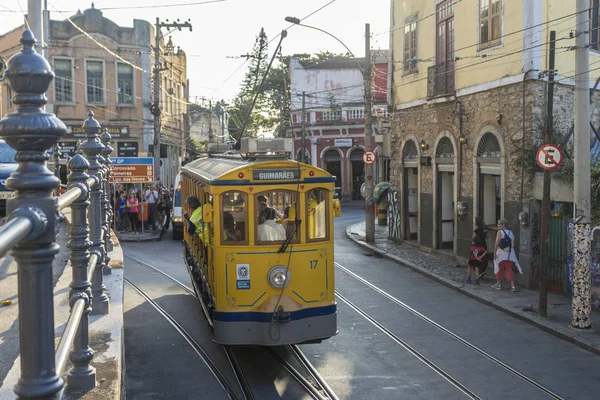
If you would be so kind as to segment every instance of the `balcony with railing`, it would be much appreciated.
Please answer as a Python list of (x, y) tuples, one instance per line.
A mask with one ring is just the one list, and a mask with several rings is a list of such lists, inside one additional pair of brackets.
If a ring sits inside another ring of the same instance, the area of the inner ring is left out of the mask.
[(454, 73), (455, 65), (455, 61), (446, 61), (448, 62), (439, 63), (428, 68), (427, 85), (427, 97), (431, 98), (450, 95), (454, 94), (455, 90), (455, 77)]

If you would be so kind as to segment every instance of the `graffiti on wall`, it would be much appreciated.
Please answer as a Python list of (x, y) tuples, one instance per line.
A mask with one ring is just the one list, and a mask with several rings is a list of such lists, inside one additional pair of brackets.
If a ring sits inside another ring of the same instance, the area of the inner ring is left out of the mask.
[(532, 248), (531, 269), (531, 279), (535, 282), (537, 282), (539, 278), (538, 275), (539, 271), (537, 267), (538, 266), (540, 251), (540, 225), (538, 213), (533, 212), (531, 218), (531, 244)]
[(400, 192), (401, 191), (390, 189), (388, 191), (388, 238), (394, 240), (401, 240), (401, 220), (400, 197), (401, 199)]
[(566, 263), (568, 274), (568, 281), (569, 289), (573, 291), (574, 280), (576, 276), (575, 269), (575, 258), (585, 247), (581, 246), (591, 246), (591, 252), (590, 277), (583, 276), (579, 276), (580, 279), (588, 280), (591, 285), (590, 291), (591, 301), (591, 305), (596, 308), (600, 308), (600, 225), (590, 231), (584, 227), (583, 229), (588, 232), (587, 234), (591, 243), (581, 243), (581, 239), (577, 240), (575, 236), (577, 226), (571, 222), (568, 228), (568, 235), (569, 243)]

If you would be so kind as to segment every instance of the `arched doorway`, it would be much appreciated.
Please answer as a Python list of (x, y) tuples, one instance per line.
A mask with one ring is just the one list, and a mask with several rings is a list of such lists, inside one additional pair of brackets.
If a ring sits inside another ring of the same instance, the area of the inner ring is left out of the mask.
[(418, 221), (419, 217), (418, 200), (418, 172), (418, 150), (415, 141), (409, 139), (404, 146), (402, 154), (402, 159), (404, 168), (403, 175), (403, 191), (405, 216), (404, 221), (404, 238), (407, 240), (418, 240)]
[(502, 205), (501, 200), (502, 189), (501, 184), (501, 147), (497, 136), (491, 132), (486, 132), (481, 138), (477, 147), (478, 193), (478, 209), (479, 215), (483, 218), (486, 225), (491, 225), (495, 226), (497, 220), (501, 218)]
[(324, 152), (323, 157), (323, 166), (325, 170), (336, 177), (335, 189), (341, 199), (342, 197), (342, 182), (341, 155), (339, 151), (334, 149), (329, 149)]
[(442, 137), (439, 141), (436, 150), (436, 155), (435, 159), (436, 163), (437, 183), (436, 182), (437, 205), (436, 209), (437, 215), (437, 247), (441, 249), (453, 249), (454, 241), (454, 221), (455, 215), (454, 192), (454, 181), (455, 168), (454, 159), (455, 161), (454, 147), (451, 140), (447, 137)]
[(360, 200), (362, 197), (360, 191), (361, 187), (364, 182), (364, 164), (362, 158), (364, 151), (362, 148), (356, 148), (351, 150), (350, 150), (348, 158), (349, 160), (350, 169), (349, 174), (351, 178), (350, 183), (350, 188), (352, 200)]

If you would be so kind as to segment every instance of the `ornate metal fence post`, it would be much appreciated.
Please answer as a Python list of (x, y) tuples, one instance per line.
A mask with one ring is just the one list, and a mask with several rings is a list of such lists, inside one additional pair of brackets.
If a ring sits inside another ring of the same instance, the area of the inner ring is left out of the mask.
[(89, 205), (89, 188), (86, 181), (89, 177), (86, 173), (90, 163), (81, 155), (75, 155), (68, 163), (70, 173), (68, 177), (69, 183), (69, 189), (76, 187), (80, 188), (82, 192), (79, 198), (72, 203), (72, 219), (69, 234), (69, 241), (67, 245), (70, 250), (70, 258), (72, 269), (72, 278), (70, 296), (70, 303), (71, 309), (79, 298), (84, 298), (86, 302), (86, 307), (80, 322), (74, 342), (74, 348), (69, 357), (74, 366), (68, 373), (67, 380), (69, 388), (80, 390), (89, 390), (95, 387), (96, 370), (89, 365), (94, 353), (89, 346), (89, 332), (88, 317), (92, 310), (91, 305), (91, 285), (87, 277), (87, 271), (92, 243), (89, 239), (89, 229), (87, 219), (87, 209)]
[(49, 63), (32, 49), (36, 41), (30, 30), (25, 30), (20, 40), (23, 46), (22, 51), (11, 58), (5, 74), (15, 94), (14, 102), (17, 106), (17, 112), (9, 115), (0, 121), (0, 135), (17, 153), (15, 157), (19, 164), (18, 168), (6, 182), (6, 186), (16, 191), (16, 198), (8, 200), (7, 213), (10, 219), (25, 217), (30, 220), (32, 227), (29, 236), (13, 249), (12, 253), (18, 265), (18, 288), (21, 376), (13, 391), (21, 398), (53, 398), (58, 396), (64, 385), (62, 379), (57, 376), (54, 349), (54, 320), (52, 263), (59, 250), (56, 238), (59, 227), (58, 201), (50, 193), (59, 186), (59, 181), (47, 167), (46, 163), (49, 157), (45, 150), (52, 148), (66, 132), (66, 126), (53, 114), (43, 112), (42, 108), (47, 100), (45, 94), (54, 76)]
[(100, 154), (104, 148), (98, 137), (98, 133), (100, 129), (100, 124), (93, 117), (93, 112), (89, 110), (88, 119), (84, 122), (83, 126), (87, 139), (80, 147), (89, 163), (88, 169), (90, 176), (94, 177), (96, 181), (90, 191), (90, 206), (89, 210), (90, 234), (90, 238), (92, 242), (92, 253), (97, 254), (99, 260), (94, 271), (92, 282), (92, 297), (93, 301), (92, 314), (107, 314), (109, 311), (109, 299), (105, 291), (106, 288), (103, 282), (103, 268), (105, 256), (104, 238), (102, 232), (102, 191), (103, 174), (102, 167), (99, 161), (101, 158)]
[(109, 157), (113, 150), (110, 144), (111, 137), (106, 127), (100, 137), (105, 149), (101, 153), (104, 158), (105, 175), (104, 200), (103, 202), (104, 208), (103, 216), (104, 236), (106, 252), (106, 258), (104, 261), (104, 266), (103, 273), (107, 275), (111, 274), (110, 258), (107, 253), (113, 251), (113, 244), (111, 240), (111, 231), (113, 214), (112, 209), (113, 199), (110, 194), (110, 185), (109, 181), (110, 173), (110, 167), (111, 161)]

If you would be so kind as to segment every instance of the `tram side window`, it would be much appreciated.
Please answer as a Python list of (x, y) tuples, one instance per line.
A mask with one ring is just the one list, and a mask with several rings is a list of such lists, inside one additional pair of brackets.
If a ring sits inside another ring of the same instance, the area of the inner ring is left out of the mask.
[(222, 218), (221, 222), (222, 232), (222, 243), (227, 244), (247, 244), (247, 201), (246, 194), (241, 192), (234, 191), (225, 193), (222, 196)]
[(268, 244), (272, 242), (281, 242), (285, 240), (287, 236), (292, 236), (292, 242), (297, 242), (297, 234), (295, 224), (295, 211), (297, 196), (297, 192), (279, 190), (281, 191), (269, 191), (258, 193), (254, 199), (256, 207), (255, 213), (256, 239), (256, 244)]
[(307, 192), (306, 196), (307, 212), (308, 241), (324, 240), (328, 240), (328, 233), (329, 209), (328, 200), (330, 196), (330, 191), (323, 189), (314, 189)]

